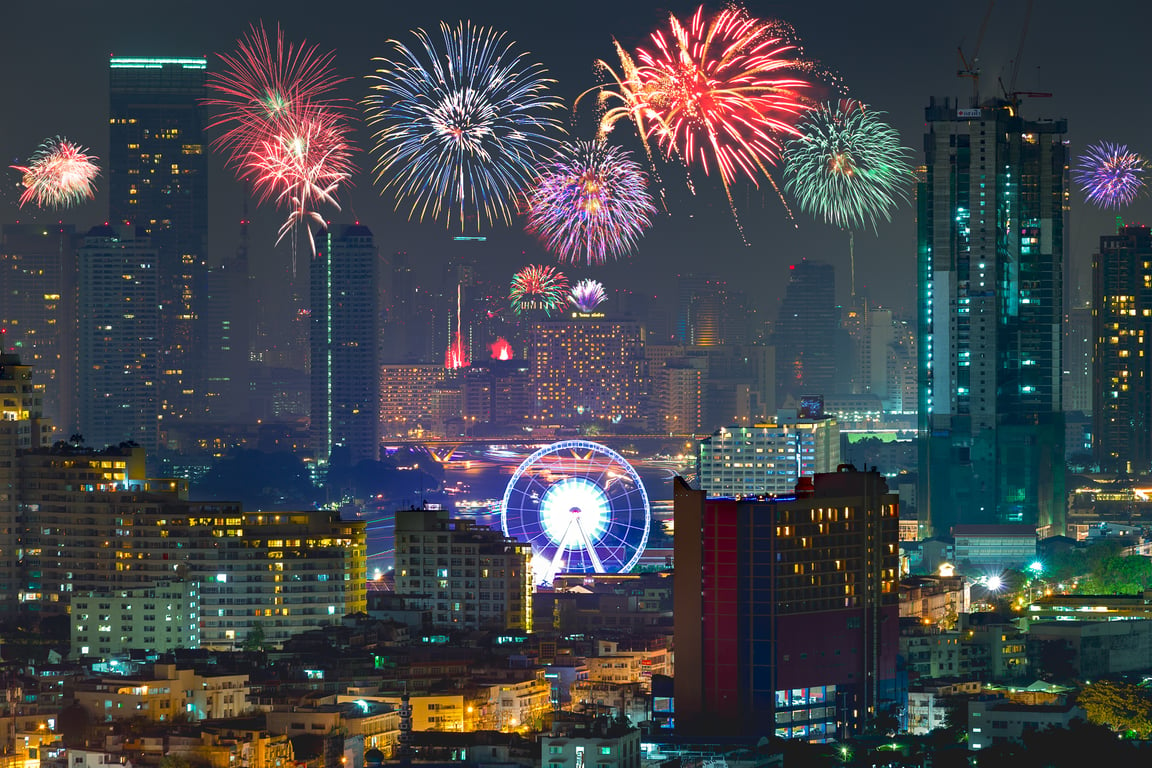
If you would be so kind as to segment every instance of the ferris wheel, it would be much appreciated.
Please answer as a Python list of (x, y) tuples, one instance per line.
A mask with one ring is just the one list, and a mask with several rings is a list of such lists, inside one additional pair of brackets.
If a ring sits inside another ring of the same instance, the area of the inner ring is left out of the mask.
[(508, 483), (501, 508), (501, 525), (505, 535), (531, 544), (533, 551), (533, 569), (538, 583), (550, 583), (558, 572), (609, 573), (626, 573), (636, 565), (646, 545), (650, 529), (650, 507), (647, 493), (639, 476), (622, 456), (601, 444), (580, 440), (568, 440), (551, 444), (534, 452), (521, 463)]

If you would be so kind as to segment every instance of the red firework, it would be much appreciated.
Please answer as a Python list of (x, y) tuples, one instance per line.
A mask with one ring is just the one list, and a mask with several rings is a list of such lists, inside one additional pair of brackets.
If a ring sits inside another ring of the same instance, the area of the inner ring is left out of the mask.
[(348, 128), (338, 116), (321, 110), (313, 110), (307, 116), (287, 115), (280, 119), (276, 130), (263, 137), (257, 145), (246, 151), (239, 167), (239, 176), (252, 182), (254, 192), (261, 201), (272, 199), (280, 206), (289, 209), (289, 218), (281, 228), (281, 237), (295, 225), (311, 218), (324, 223), (316, 209), (323, 202), (340, 209), (334, 194), (339, 185), (349, 179), (354, 169), (351, 159), (351, 149), (346, 137)]
[(653, 48), (637, 48), (634, 63), (621, 49), (624, 76), (619, 81), (623, 106), (606, 114), (611, 121), (627, 115), (635, 121), (647, 141), (654, 138), (666, 155), (678, 154), (685, 163), (700, 162), (707, 174), (717, 168), (726, 187), (741, 173), (756, 182), (758, 171), (767, 175), (769, 166), (775, 165), (782, 153), (781, 137), (797, 135), (795, 122), (809, 108), (803, 93), (812, 85), (799, 75), (812, 70), (812, 65), (800, 58), (797, 46), (789, 42), (790, 30), (779, 22), (754, 19), (741, 9), (730, 8), (708, 17), (701, 6), (686, 25), (672, 14), (668, 29), (652, 33)]
[(460, 333), (456, 332), (452, 341), (447, 348), (445, 354), (445, 367), (450, 370), (455, 370), (467, 367), (471, 364), (467, 350), (462, 340)]
[(242, 165), (248, 152), (255, 150), (285, 122), (297, 120), (315, 110), (340, 110), (344, 108), (343, 100), (332, 98), (330, 94), (338, 84), (348, 79), (335, 76), (333, 69), (334, 52), (320, 53), (317, 46), (302, 43), (298, 46), (285, 42), (283, 32), (278, 26), (274, 45), (262, 26), (253, 25), (247, 36), (238, 41), (236, 54), (217, 54), (223, 65), (221, 70), (209, 73), (207, 85), (216, 95), (204, 100), (205, 105), (221, 110), (210, 128), (223, 127), (225, 131), (213, 141), (214, 146), (228, 152), (232, 163), (237, 166)]
[(505, 361), (513, 359), (513, 350), (509, 342), (501, 336), (495, 342), (489, 345), (490, 355), (491, 359)]

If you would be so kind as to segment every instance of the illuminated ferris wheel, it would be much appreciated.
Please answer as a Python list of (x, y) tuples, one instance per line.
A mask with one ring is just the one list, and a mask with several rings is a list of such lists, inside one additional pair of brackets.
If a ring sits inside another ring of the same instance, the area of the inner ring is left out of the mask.
[(590, 441), (566, 440), (538, 449), (521, 463), (507, 485), (501, 509), (501, 524), (505, 535), (530, 543), (533, 549), (533, 570), (538, 583), (550, 583), (558, 572), (621, 573), (630, 571), (638, 561), (646, 545), (650, 529), (650, 504), (640, 477), (624, 458), (607, 447)]

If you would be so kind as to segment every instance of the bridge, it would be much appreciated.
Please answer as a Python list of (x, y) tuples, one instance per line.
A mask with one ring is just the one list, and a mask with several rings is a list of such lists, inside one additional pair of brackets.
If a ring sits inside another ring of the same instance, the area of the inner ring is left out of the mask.
[(536, 436), (443, 438), (390, 441), (384, 441), (384, 454), (390, 456), (403, 448), (423, 448), (439, 463), (447, 463), (458, 449), (465, 446), (541, 446), (564, 440), (575, 439), (588, 440), (610, 446), (640, 441), (693, 442), (709, 437), (711, 433), (706, 434), (643, 434), (588, 436), (567, 435), (546, 437)]

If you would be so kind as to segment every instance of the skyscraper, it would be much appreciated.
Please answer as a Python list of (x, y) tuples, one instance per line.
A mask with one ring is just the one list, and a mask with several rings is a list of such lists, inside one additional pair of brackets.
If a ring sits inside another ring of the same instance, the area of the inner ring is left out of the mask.
[(839, 311), (836, 304), (834, 267), (830, 264), (805, 260), (789, 266), (789, 281), (779, 311), (774, 333), (776, 353), (776, 398), (782, 404), (791, 396), (797, 403), (804, 395), (830, 395), (837, 391), (836, 341), (840, 335)]
[(919, 510), (924, 533), (946, 534), (953, 523), (1028, 523), (1062, 533), (1065, 510), (1061, 369), (1064, 239), (1067, 202), (1065, 121), (1031, 121), (1022, 119), (1011, 102), (993, 101), (969, 110), (933, 100), (926, 110), (926, 174), (918, 189), (919, 417)]
[(162, 411), (170, 418), (184, 418), (193, 412), (197, 386), (195, 372), (196, 312), (196, 286), (205, 264), (207, 228), (207, 158), (203, 139), (204, 111), (199, 101), (205, 96), (206, 62), (205, 58), (110, 58), (110, 144), (108, 168), (109, 218), (112, 223), (141, 227), (156, 249), (163, 363), (157, 384)]
[(89, 230), (78, 253), (78, 428), (88, 444), (99, 447), (131, 440), (152, 451), (158, 444), (160, 431), (158, 392), (159, 336), (157, 254), (146, 234), (130, 234), (132, 228), (100, 226)]
[(44, 410), (57, 424), (66, 428), (75, 426), (74, 404), (76, 361), (75, 295), (76, 249), (77, 238), (73, 225), (49, 225), (5, 224), (0, 231), (0, 325), (4, 332), (3, 351), (18, 353), (31, 368), (38, 384), (44, 385)]
[(809, 483), (796, 485), (796, 496), (762, 499), (707, 498), (678, 478), (674, 481), (675, 546), (674, 607), (676, 662), (675, 688), (677, 729), (689, 734), (741, 734), (824, 741), (858, 732), (896, 701), (898, 500), (878, 473), (850, 470), (816, 475)]
[(1102, 470), (1112, 472), (1145, 473), (1152, 469), (1152, 368), (1148, 345), (1152, 337), (1152, 234), (1148, 226), (1126, 226), (1115, 235), (1101, 236), (1099, 252), (1093, 262), (1093, 319), (1094, 359), (1092, 440), (1094, 461)]
[(339, 237), (320, 229), (315, 238), (317, 250), (311, 261), (311, 302), (310, 325), (311, 364), (311, 412), (310, 429), (313, 451), (319, 461), (327, 462), (336, 447), (347, 447), (351, 463), (379, 458), (379, 335), (378, 256), (372, 232), (367, 227), (358, 224), (344, 227)]

